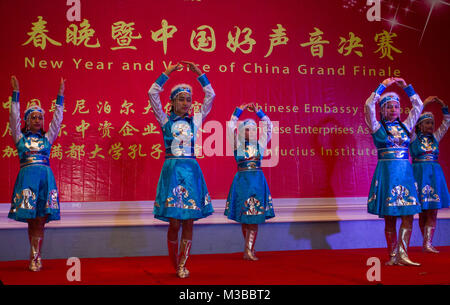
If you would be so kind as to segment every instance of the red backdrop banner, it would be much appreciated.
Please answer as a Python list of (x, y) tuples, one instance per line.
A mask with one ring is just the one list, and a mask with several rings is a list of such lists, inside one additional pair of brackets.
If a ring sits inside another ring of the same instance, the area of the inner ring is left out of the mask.
[[(81, 202), (154, 200), (157, 183), (164, 158), (162, 133), (150, 108), (147, 91), (168, 63), (183, 60), (195, 61), (207, 75), (216, 93), (215, 102), (206, 122), (216, 122), (213, 128), (204, 128), (201, 145), (215, 148), (216, 155), (198, 157), (213, 200), (225, 198), (236, 170), (235, 158), (225, 155), (225, 127), (235, 107), (243, 103), (256, 102), (277, 125), (273, 139), (279, 139), (279, 147), (271, 146), (269, 158), (278, 158), (278, 164), (264, 169), (273, 198), (344, 197), (363, 197), (367, 195), (377, 159), (372, 139), (364, 122), (363, 105), (370, 94), (385, 77), (398, 76), (412, 84), (422, 99), (434, 94), (449, 104), (448, 81), (450, 43), (448, 37), (450, 6), (444, 1), (381, 1), (381, 21), (369, 21), (366, 13), (375, 7), (366, 5), (366, 1), (328, 1), (269, 0), (261, 1), (177, 0), (155, 1), (134, 0), (82, 1), (46, 1), (6, 0), (0, 2), (0, 39), (2, 43), (0, 62), (0, 82), (2, 105), (0, 112), (0, 163), (1, 169), (0, 202), (9, 202), (19, 164), (13, 141), (9, 133), (8, 117), (11, 94), (10, 76), (16, 75), (20, 83), (22, 112), (30, 103), (40, 104), (46, 111), (45, 126), (50, 122), (60, 77), (66, 78), (65, 109), (62, 129), (53, 146), (50, 161), (59, 187), (61, 200)], [(202, 104), (203, 93), (194, 73), (185, 70), (172, 74), (161, 97), (164, 106), (168, 104), (170, 88), (181, 81), (193, 85), (194, 112)], [(448, 155), (450, 140), (448, 135), (440, 144), (441, 161), (445, 174), (449, 173)], [(406, 118), (411, 102), (399, 88), (393, 88), (401, 95), (402, 119)], [(442, 117), (438, 105), (430, 105), (439, 125)]]

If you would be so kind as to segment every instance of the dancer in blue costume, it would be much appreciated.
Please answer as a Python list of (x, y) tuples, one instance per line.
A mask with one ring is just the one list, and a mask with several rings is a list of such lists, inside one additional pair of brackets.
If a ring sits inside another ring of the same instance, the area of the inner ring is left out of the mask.
[[(158, 184), (154, 208), (155, 217), (161, 220), (169, 222), (167, 238), (169, 257), (179, 277), (184, 279), (190, 275), (186, 265), (192, 243), (193, 221), (212, 215), (213, 209), (209, 193), (201, 170), (195, 158), (194, 149), (197, 130), (211, 110), (215, 94), (213, 89), (208, 79), (194, 63), (185, 61), (174, 65), (170, 65), (151, 87), (148, 93), (153, 111), (162, 129), (165, 146), (165, 159)], [(192, 104), (192, 87), (185, 84), (179, 84), (172, 89), (170, 94), (171, 108), (170, 115), (166, 115), (162, 108), (160, 97), (164, 85), (173, 71), (177, 71), (183, 67), (182, 63), (187, 65), (189, 69), (196, 74), (205, 94), (204, 101), (199, 115), (192, 117), (188, 115)], [(182, 225), (182, 233), (180, 247), (178, 256), (178, 233)]]
[(435, 120), (432, 112), (426, 112), (421, 115), (416, 125), (415, 132), (412, 136), (412, 142), (410, 148), (413, 161), (413, 169), (416, 182), (418, 183), (419, 197), (422, 207), (422, 211), (419, 215), (419, 224), (423, 237), (423, 252), (438, 253), (440, 252), (432, 246), (432, 241), (436, 226), (436, 221), (438, 209), (449, 207), (450, 197), (445, 177), (442, 168), (438, 162), (439, 150), (439, 143), (447, 131), (450, 125), (450, 117), (447, 105), (437, 97), (431, 96), (424, 101), (424, 106), (433, 101), (442, 104), (443, 120), (439, 128), (435, 131)]
[[(242, 224), (242, 232), (245, 238), (244, 259), (249, 260), (259, 260), (255, 255), (254, 248), (258, 231), (258, 224), (264, 223), (266, 219), (272, 218), (275, 216), (272, 203), (272, 199), (268, 185), (261, 167), (261, 161), (266, 147), (271, 138), (272, 130), (272, 124), (269, 118), (262, 110), (257, 108), (254, 104), (245, 104), (235, 109), (228, 124), (227, 128), (228, 138), (231, 142), (238, 167), (238, 171), (235, 176), (229, 191), (224, 214), (230, 219), (234, 220)], [(245, 109), (256, 113), (259, 118), (265, 123), (260, 139), (257, 142), (257, 125), (254, 120), (248, 119), (240, 123), (237, 131), (236, 125), (240, 116)]]
[[(389, 266), (394, 264), (418, 266), (421, 264), (413, 262), (409, 258), (407, 252), (411, 235), (413, 220), (413, 215), (422, 212), (417, 192), (417, 186), (414, 179), (412, 167), (409, 161), (408, 149), (410, 144), (410, 139), (409, 135), (413, 129), (423, 109), (422, 101), (411, 85), (407, 86), (405, 81), (400, 78), (388, 78), (382, 82), (366, 101), (365, 106), (365, 120), (371, 132), (374, 143), (378, 151), (378, 162), (371, 184), (368, 201), (368, 212), (385, 218), (385, 234), (390, 257)], [(398, 95), (392, 91), (381, 95), (386, 88), (394, 83), (405, 90), (412, 103), (412, 108), (406, 120), (401, 123), (400, 118), (400, 103)], [(377, 121), (375, 109), (378, 102), (381, 109), (381, 120)], [(397, 239), (396, 227), (397, 216), (402, 220)]]
[(37, 106), (28, 107), (24, 114), (25, 127), (21, 129), (19, 94), (19, 83), (16, 77), (12, 76), (11, 81), (13, 92), (10, 114), (10, 124), (13, 140), (16, 146), (20, 162), (20, 170), (16, 179), (11, 203), (11, 207), (8, 217), (15, 220), (28, 223), (28, 231), (30, 246), (30, 259), (29, 270), (38, 271), (42, 269), (41, 251), (44, 238), (44, 227), (47, 222), (60, 219), (59, 197), (55, 179), (49, 164), (49, 157), (52, 145), (58, 135), (63, 116), (64, 84), (65, 80), (61, 79), (54, 114), (48, 132), (44, 132), (44, 110)]

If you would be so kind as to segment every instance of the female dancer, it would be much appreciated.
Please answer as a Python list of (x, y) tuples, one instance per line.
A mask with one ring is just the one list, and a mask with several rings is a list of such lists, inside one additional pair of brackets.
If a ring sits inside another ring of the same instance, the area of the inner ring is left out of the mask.
[(59, 132), (63, 116), (64, 86), (65, 80), (61, 79), (60, 85), (56, 102), (56, 108), (48, 132), (44, 131), (44, 110), (37, 106), (28, 107), (24, 114), (25, 127), (21, 130), (19, 94), (19, 83), (16, 77), (12, 76), (11, 81), (13, 92), (10, 115), (10, 125), (14, 142), (17, 148), (20, 161), (20, 170), (17, 176), (12, 197), (11, 209), (7, 217), (17, 221), (28, 222), (28, 233), (31, 250), (29, 269), (33, 271), (38, 271), (42, 269), (41, 252), (44, 235), (44, 226), (47, 222), (60, 219), (59, 197), (55, 179), (49, 164), (49, 158), (51, 147)]
[[(189, 277), (189, 272), (186, 268), (186, 263), (191, 249), (193, 229), (193, 221), (212, 215), (213, 209), (209, 193), (201, 170), (195, 158), (194, 149), (197, 130), (210, 111), (215, 95), (214, 91), (206, 75), (201, 73), (200, 69), (192, 62), (183, 61), (167, 68), (152, 85), (148, 93), (152, 108), (163, 132), (165, 148), (165, 158), (158, 184), (154, 210), (155, 217), (161, 220), (169, 222), (167, 238), (169, 257), (179, 277), (184, 278)], [(181, 63), (188, 65), (189, 69), (198, 75), (198, 80), (202, 86), (205, 96), (200, 113), (201, 118), (198, 120), (188, 115), (192, 102), (192, 87), (185, 84), (178, 84), (172, 89), (170, 94), (171, 110), (169, 115), (165, 114), (161, 105), (160, 94), (171, 73), (183, 67)], [(178, 256), (178, 233), (181, 225), (182, 227), (181, 243)]]
[(431, 96), (424, 101), (424, 106), (433, 101), (440, 103), (442, 107), (443, 119), (441, 126), (436, 131), (434, 130), (435, 122), (432, 112), (426, 112), (421, 115), (417, 123), (415, 133), (412, 137), (412, 142), (410, 148), (413, 161), (413, 169), (415, 178), (418, 185), (419, 197), (422, 207), (422, 213), (419, 214), (419, 224), (423, 237), (423, 252), (440, 253), (432, 245), (432, 241), (436, 226), (436, 221), (438, 209), (449, 207), (450, 198), (445, 177), (441, 167), (438, 162), (439, 150), (439, 143), (447, 131), (450, 125), (450, 117), (447, 105), (437, 97)]
[[(227, 126), (228, 139), (232, 141), (235, 159), (238, 166), (238, 170), (234, 178), (229, 191), (224, 214), (230, 219), (234, 220), (242, 224), (242, 232), (245, 240), (244, 259), (249, 260), (259, 260), (255, 255), (254, 249), (258, 230), (258, 224), (266, 222), (264, 221), (275, 216), (273, 208), (271, 196), (267, 182), (261, 168), (261, 162), (265, 148), (270, 140), (272, 131), (272, 124), (269, 118), (261, 109), (257, 109), (254, 104), (245, 104), (236, 108)], [(254, 120), (248, 119), (240, 123), (237, 134), (236, 133), (236, 125), (240, 116), (245, 109), (251, 111), (255, 111), (258, 117), (265, 122), (266, 133), (262, 133), (262, 137), (256, 142), (257, 125)]]
[[(407, 86), (404, 80), (400, 78), (388, 78), (382, 82), (366, 101), (365, 108), (365, 120), (371, 132), (374, 143), (378, 151), (378, 163), (371, 184), (368, 201), (368, 212), (385, 218), (385, 233), (390, 259), (389, 264), (420, 266), (421, 265), (410, 260), (407, 253), (412, 229), (413, 215), (421, 212), (412, 167), (409, 161), (408, 148), (410, 144), (410, 134), (421, 113), (423, 106), (421, 99), (415, 92), (411, 85)], [(400, 122), (400, 103), (398, 95), (392, 92), (381, 95), (385, 89), (394, 83), (403, 88), (409, 97), (413, 106), (405, 122)], [(380, 103), (381, 113), (381, 120), (377, 122), (375, 109), (376, 103)], [(397, 243), (396, 223), (397, 217), (401, 217), (402, 222), (399, 230)]]

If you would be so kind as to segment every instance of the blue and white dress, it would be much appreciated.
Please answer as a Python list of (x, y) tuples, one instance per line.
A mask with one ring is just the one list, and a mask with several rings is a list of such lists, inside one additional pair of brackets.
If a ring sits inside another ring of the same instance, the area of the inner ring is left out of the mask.
[(44, 135), (40, 133), (32, 134), (31, 132), (21, 133), (20, 105), (17, 92), (13, 96), (10, 114), (10, 125), (14, 142), (18, 151), (18, 155), (20, 160), (20, 170), (16, 179), (11, 202), (11, 207), (8, 217), (17, 221), (25, 222), (29, 219), (47, 216), (47, 222), (60, 219), (60, 214), (59, 195), (54, 176), (49, 164), (49, 158), (52, 145), (58, 135), (63, 117), (63, 97), (58, 95), (55, 111), (48, 131)]
[(266, 126), (266, 132), (261, 133), (261, 138), (253, 143), (246, 141), (243, 136), (239, 137), (235, 132), (238, 119), (242, 112), (240, 108), (236, 108), (227, 126), (228, 139), (233, 140), (234, 155), (237, 165), (237, 170), (228, 194), (224, 215), (230, 219), (240, 223), (251, 224), (260, 224), (265, 222), (265, 220), (275, 217), (272, 198), (267, 182), (261, 167), (264, 151), (271, 137), (272, 129), (272, 124), (268, 116), (261, 110), (256, 113), (261, 120), (265, 122)]
[(413, 166), (414, 176), (418, 185), (419, 197), (422, 206), (422, 210), (448, 208), (450, 201), (450, 197), (445, 177), (442, 168), (438, 162), (439, 150), (439, 143), (447, 131), (450, 125), (450, 116), (448, 113), (448, 108), (443, 108), (444, 117), (441, 125), (433, 134), (425, 135), (421, 133), (413, 134), (410, 149), (413, 161)]
[(385, 86), (381, 85), (367, 100), (365, 106), (365, 120), (371, 132), (374, 143), (378, 151), (378, 162), (371, 183), (368, 200), (368, 213), (379, 215), (379, 217), (392, 216), (413, 215), (421, 212), (421, 206), (418, 198), (417, 185), (414, 178), (413, 171), (409, 158), (408, 150), (410, 143), (410, 139), (409, 135), (414, 127), (423, 109), (423, 104), (420, 98), (414, 91), (411, 85), (405, 88), (413, 106), (407, 118), (402, 124), (397, 120), (393, 122), (384, 122), (387, 129), (376, 119), (375, 107)]
[(148, 93), (153, 111), (162, 129), (165, 147), (165, 159), (159, 179), (154, 207), (155, 218), (168, 222), (170, 218), (182, 220), (192, 219), (197, 220), (209, 216), (214, 212), (205, 180), (195, 156), (195, 143), (197, 131), (199, 127), (211, 110), (215, 94), (211, 84), (204, 73), (198, 79), (203, 88), (205, 96), (199, 115), (193, 117), (187, 116), (181, 117), (172, 112), (168, 116), (163, 110), (159, 94), (163, 91), (163, 86), (169, 77), (163, 73), (152, 85)]

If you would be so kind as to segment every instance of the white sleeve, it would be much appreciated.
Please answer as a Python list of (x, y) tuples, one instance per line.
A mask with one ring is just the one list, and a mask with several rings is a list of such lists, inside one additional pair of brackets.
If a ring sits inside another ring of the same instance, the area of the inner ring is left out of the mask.
[(161, 127), (165, 125), (167, 123), (168, 119), (166, 114), (163, 110), (160, 98), (160, 94), (163, 90), (162, 86), (164, 85), (165, 81), (167, 81), (168, 77), (164, 74), (162, 74), (157, 80), (156, 82), (152, 84), (151, 88), (149, 89), (148, 94), (150, 101), (151, 106), (157, 120)]
[(380, 98), (380, 95), (378, 95), (374, 91), (366, 101), (364, 109), (365, 119), (365, 121), (370, 130), (372, 134), (376, 132), (380, 127), (381, 126), (379, 122), (377, 121), (376, 116), (375, 107), (376, 109), (376, 104)]
[(46, 136), (50, 144), (54, 144), (53, 143), (56, 139), (59, 133), (59, 132), (63, 118), (63, 112), (64, 106), (62, 105), (57, 105), (59, 104), (55, 105), (55, 110), (51, 123), (50, 122), (48, 133), (47, 131)]
[(418, 94), (413, 94), (410, 98), (413, 107), (412, 108), (407, 118), (403, 123), (410, 133), (412, 131), (422, 112), (423, 108), (423, 104)]
[(443, 120), (439, 128), (434, 132), (434, 136), (437, 141), (440, 142), (450, 126), (450, 114), (445, 114), (443, 118)]
[[(15, 101), (11, 100), (11, 107), (9, 117), (9, 121), (12, 134), (12, 137), (15, 145), (22, 137), (21, 127), (20, 110), (20, 104), (19, 100)], [(14, 93), (18, 96), (18, 90)]]
[(239, 118), (240, 113), (239, 112), (240, 108), (237, 113), (235, 109), (230, 119), (227, 123), (227, 130), (226, 128), (227, 134), (227, 139), (228, 143), (232, 148), (234, 150), (236, 149), (237, 139), (236, 131), (237, 127), (237, 122)]
[(215, 93), (210, 83), (205, 74), (202, 74), (202, 75), (198, 77), (198, 80), (202, 86), (203, 90), (205, 94), (204, 100), (201, 108), (202, 122), (204, 121), (211, 110), (215, 96)]
[[(261, 111), (257, 113), (260, 118), (264, 123), (262, 124), (263, 130), (266, 132), (261, 132), (261, 135), (258, 142), (261, 148), (266, 148), (268, 143), (270, 142), (273, 128), (273, 125), (269, 117)], [(260, 116), (260, 114), (261, 113), (264, 115)]]

